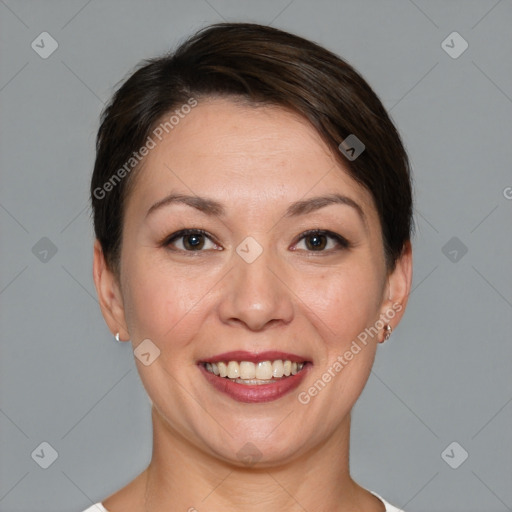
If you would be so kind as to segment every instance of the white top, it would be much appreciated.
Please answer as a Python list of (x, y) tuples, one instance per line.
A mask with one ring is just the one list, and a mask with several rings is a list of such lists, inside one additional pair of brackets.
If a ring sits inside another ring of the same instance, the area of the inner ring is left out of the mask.
[[(369, 491), (377, 497), (382, 501), (385, 507), (386, 512), (405, 512), (390, 504), (379, 495), (371, 491)], [(101, 502), (100, 502), (93, 505), (83, 512), (109, 512), (102, 504)]]

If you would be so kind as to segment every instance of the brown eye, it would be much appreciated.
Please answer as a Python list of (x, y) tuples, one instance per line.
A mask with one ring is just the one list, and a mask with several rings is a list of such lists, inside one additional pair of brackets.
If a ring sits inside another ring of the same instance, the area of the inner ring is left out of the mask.
[(188, 235), (182, 236), (183, 240), (183, 245), (186, 250), (199, 250), (203, 248), (205, 244), (205, 239), (204, 235), (200, 234), (192, 234)]
[(327, 243), (327, 236), (320, 234), (312, 234), (305, 237), (306, 245), (307, 249), (313, 251), (318, 250), (322, 250), (326, 247)]
[[(332, 232), (323, 230), (313, 230), (302, 234), (296, 247), (306, 251), (317, 252), (327, 252), (350, 248), (350, 243), (342, 236)], [(303, 242), (303, 247), (298, 247), (302, 244)]]
[(209, 235), (201, 230), (191, 229), (186, 230), (182, 230), (174, 234), (167, 238), (163, 245), (172, 250), (178, 250), (186, 252), (199, 252), (212, 249), (216, 250), (220, 250), (219, 246), (214, 243)]

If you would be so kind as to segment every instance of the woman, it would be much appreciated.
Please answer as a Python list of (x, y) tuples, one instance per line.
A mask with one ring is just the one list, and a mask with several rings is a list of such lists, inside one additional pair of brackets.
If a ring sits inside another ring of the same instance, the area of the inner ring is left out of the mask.
[(117, 512), (204, 511), (299, 511), (378, 512), (398, 510), (376, 494), (361, 487), (349, 475), (350, 412), (368, 379), (378, 343), (385, 341), (403, 316), (410, 288), (412, 260), (410, 239), (412, 202), (408, 159), (396, 130), (372, 88), (347, 63), (312, 42), (269, 27), (250, 24), (220, 24), (203, 29), (172, 54), (147, 62), (120, 87), (103, 115), (97, 141), (97, 156), (91, 186), (95, 233), (94, 279), (104, 319), (118, 340), (132, 342), (140, 376), (152, 403), (153, 451), (150, 466), (124, 488), (87, 510)]

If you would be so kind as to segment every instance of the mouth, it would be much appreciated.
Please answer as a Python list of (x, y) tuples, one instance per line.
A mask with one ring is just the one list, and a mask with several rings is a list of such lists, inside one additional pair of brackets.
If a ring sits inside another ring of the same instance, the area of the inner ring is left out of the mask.
[(210, 384), (217, 390), (228, 395), (238, 401), (247, 403), (266, 402), (278, 399), (294, 390), (301, 382), (313, 363), (298, 355), (272, 351), (257, 354), (241, 351), (218, 355), (198, 362), (198, 366)]
[(257, 363), (249, 361), (233, 361), (213, 363), (208, 362), (204, 363), (205, 370), (222, 378), (227, 378), (237, 383), (247, 385), (258, 385), (267, 384), (291, 375), (295, 375), (302, 370), (306, 362), (297, 363), (290, 360), (284, 360), (279, 359), (272, 361), (261, 361)]

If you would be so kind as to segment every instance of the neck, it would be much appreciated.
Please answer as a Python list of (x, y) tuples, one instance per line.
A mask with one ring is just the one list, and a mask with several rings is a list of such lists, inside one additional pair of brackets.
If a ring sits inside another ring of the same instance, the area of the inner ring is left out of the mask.
[(360, 503), (362, 490), (349, 476), (349, 445), (350, 417), (346, 418), (335, 433), (322, 445), (285, 464), (265, 468), (251, 467), (241, 467), (221, 460), (204, 452), (173, 430), (153, 407), (152, 411), (153, 427), (153, 449), (152, 460), (145, 472), (146, 512), (177, 511), (223, 510), (229, 512), (242, 509), (247, 512), (261, 511), (263, 504), (266, 511), (271, 512), (314, 510), (329, 510), (342, 512), (354, 509), (354, 505)]

